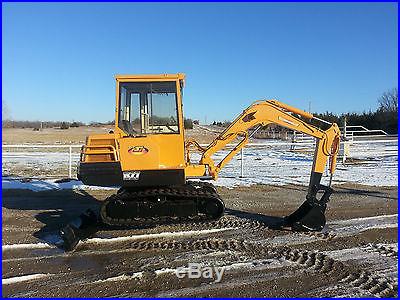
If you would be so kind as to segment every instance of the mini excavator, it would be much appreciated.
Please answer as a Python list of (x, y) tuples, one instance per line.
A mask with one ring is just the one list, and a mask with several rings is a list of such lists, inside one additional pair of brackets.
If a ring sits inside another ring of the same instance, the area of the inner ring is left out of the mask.
[[(275, 124), (314, 137), (316, 141), (316, 145), (309, 185), (305, 202), (295, 211), (283, 219), (283, 227), (289, 227), (297, 231), (320, 231), (326, 225), (325, 212), (332, 190), (330, 186), (335, 167), (339, 145), (340, 133), (338, 126), (317, 118), (310, 113), (290, 106), (275, 100), (262, 100), (254, 102), (246, 109), (221, 133), (205, 148), (193, 139), (185, 141), (182, 98), (185, 79), (185, 74), (144, 75), (124, 75), (116, 76), (116, 96), (115, 129), (107, 134), (97, 134), (88, 136), (82, 149), (78, 171), (78, 177), (84, 184), (107, 187), (121, 187), (116, 194), (112, 195), (102, 202), (99, 213), (88, 213), (81, 215), (79, 225), (67, 225), (60, 231), (66, 249), (73, 249), (90, 220), (113, 226), (139, 226), (173, 222), (214, 220), (220, 218), (224, 212), (224, 203), (213, 185), (205, 180), (216, 180), (220, 171), (246, 144), (251, 136), (266, 125)], [(215, 162), (211, 156), (234, 141), (238, 142), (222, 160)], [(321, 178), (327, 164), (331, 175), (329, 186), (321, 185)], [(324, 130), (309, 123), (311, 119), (328, 124), (328, 129)], [(201, 153), (201, 158), (197, 163), (190, 160), (193, 149)]]

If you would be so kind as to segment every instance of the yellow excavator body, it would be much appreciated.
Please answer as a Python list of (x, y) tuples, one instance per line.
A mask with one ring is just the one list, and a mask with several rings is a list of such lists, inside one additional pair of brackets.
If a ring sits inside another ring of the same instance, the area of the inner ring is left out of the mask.
[[(78, 169), (78, 178), (84, 183), (90, 185), (121, 187), (118, 193), (106, 199), (101, 206), (99, 219), (105, 224), (121, 226), (134, 226), (151, 223), (155, 220), (168, 222), (183, 218), (196, 219), (215, 219), (221, 217), (224, 211), (224, 204), (213, 185), (200, 180), (216, 180), (220, 171), (247, 143), (250, 137), (258, 130), (270, 124), (278, 125), (314, 137), (316, 141), (314, 157), (306, 200), (295, 212), (283, 219), (282, 226), (288, 226), (295, 230), (321, 230), (325, 224), (325, 209), (330, 196), (333, 191), (330, 186), (325, 186), (320, 183), (324, 171), (328, 164), (331, 180), (336, 167), (336, 159), (339, 147), (340, 131), (337, 125), (317, 118), (310, 113), (272, 99), (256, 101), (238, 115), (236, 119), (205, 148), (193, 139), (185, 140), (185, 135), (182, 98), (185, 81), (185, 74), (177, 74), (143, 75), (116, 75), (116, 95), (115, 128), (108, 134), (98, 134), (89, 136), (81, 151), (81, 157)], [(213, 155), (239, 139), (237, 145), (219, 162), (213, 161)], [(69, 227), (61, 233), (67, 244), (73, 245), (76, 232)], [(311, 118), (328, 124), (328, 129), (324, 130), (310, 123)], [(190, 153), (194, 149), (202, 154), (199, 161), (192, 162)], [(316, 198), (319, 191), (323, 192), (322, 197)]]

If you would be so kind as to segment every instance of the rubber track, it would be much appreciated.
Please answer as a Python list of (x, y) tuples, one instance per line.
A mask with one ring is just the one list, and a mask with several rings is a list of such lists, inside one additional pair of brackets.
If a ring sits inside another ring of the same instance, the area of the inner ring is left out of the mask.
[(262, 246), (257, 244), (235, 239), (203, 239), (192, 241), (164, 241), (160, 242), (154, 241), (137, 241), (131, 244), (131, 248), (140, 251), (169, 250), (180, 250), (191, 251), (206, 250), (235, 251), (250, 252), (264, 258), (284, 259), (301, 265), (305, 267), (328, 275), (333, 272), (339, 273), (339, 282), (350, 284), (355, 287), (367, 291), (377, 297), (397, 297), (397, 284), (392, 280), (388, 278), (383, 278), (366, 271), (360, 270), (353, 271), (346, 265), (342, 262), (335, 260), (324, 253), (318, 252), (294, 249), (287, 247), (282, 248)]
[[(125, 192), (112, 195), (104, 201), (100, 209), (100, 214), (102, 219), (106, 224), (120, 226), (151, 226), (165, 224), (177, 224), (210, 221), (215, 220), (215, 217), (205, 215), (201, 215), (185, 217), (172, 217), (168, 216), (156, 217), (137, 217), (129, 219), (117, 219), (107, 216), (106, 208), (109, 203), (119, 200), (123, 201), (132, 201), (132, 199), (137, 199), (144, 198), (165, 196), (166, 197), (170, 197), (172, 202), (174, 197), (178, 198), (182, 197), (199, 200), (204, 199), (212, 199), (219, 202), (224, 206), (223, 202), (216, 192), (203, 188), (189, 188), (195, 184), (194, 183), (185, 188), (174, 187), (160, 188), (153, 188), (142, 190)], [(204, 183), (199, 183), (198, 186), (207, 187), (211, 186), (211, 189), (214, 189), (212, 185)]]

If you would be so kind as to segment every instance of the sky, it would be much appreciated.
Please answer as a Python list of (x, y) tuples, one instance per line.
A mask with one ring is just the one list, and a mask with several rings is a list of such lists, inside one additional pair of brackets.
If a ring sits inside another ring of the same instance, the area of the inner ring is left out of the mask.
[(199, 119), (201, 123), (232, 119), (255, 100), (273, 98), (302, 109), (320, 113), (330, 111), (336, 113), (376, 110), (378, 97), (384, 92), (398, 86), (398, 22), (397, 3), (92, 3), (2, 3), (2, 104), (9, 118), (16, 120), (59, 120), (88, 122), (113, 120), (115, 107), (115, 74), (185, 73), (187, 77), (183, 101), (185, 117)]

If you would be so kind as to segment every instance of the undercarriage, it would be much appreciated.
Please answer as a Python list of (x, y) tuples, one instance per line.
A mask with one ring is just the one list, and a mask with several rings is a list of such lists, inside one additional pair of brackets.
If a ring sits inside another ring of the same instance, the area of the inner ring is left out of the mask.
[(112, 195), (102, 202), (98, 214), (90, 209), (71, 222), (60, 230), (60, 234), (64, 242), (64, 250), (73, 250), (79, 241), (88, 237), (104, 226), (121, 227), (134, 227), (138, 228), (165, 224), (178, 223), (211, 221), (219, 219), (224, 213), (225, 207), (224, 203), (217, 193), (216, 189), (211, 183), (201, 182), (188, 181), (185, 185), (166, 187), (148, 187), (128, 188), (124, 187), (120, 188), (117, 193)]
[(124, 226), (141, 226), (151, 224), (158, 224), (176, 222), (214, 220), (220, 218), (224, 212), (224, 204), (213, 185), (209, 183), (197, 182), (188, 182), (186, 185), (173, 187), (143, 188), (122, 188), (115, 194), (106, 199), (101, 206), (100, 215), (102, 222), (109, 225)]

